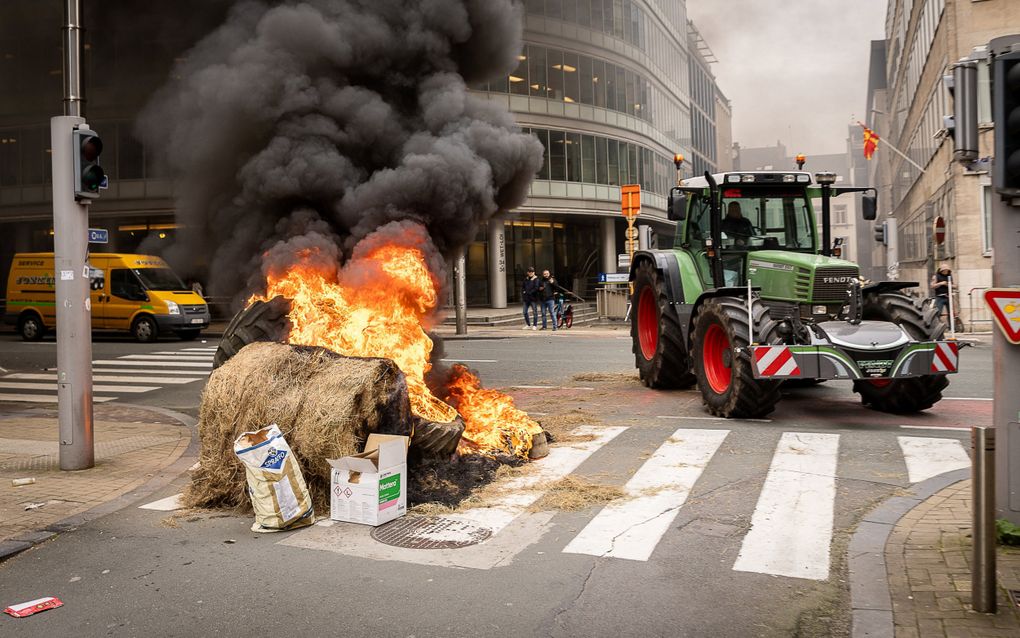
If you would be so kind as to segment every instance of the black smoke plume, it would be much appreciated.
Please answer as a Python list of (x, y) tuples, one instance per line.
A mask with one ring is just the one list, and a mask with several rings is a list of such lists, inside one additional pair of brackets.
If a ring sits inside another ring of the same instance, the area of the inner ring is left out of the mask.
[(261, 287), (266, 271), (286, 266), (301, 249), (315, 248), (319, 257), (345, 262), (358, 242), (384, 226), (384, 234), (412, 221), (425, 227), (438, 256), (449, 256), (473, 239), (481, 223), (520, 204), (541, 161), (542, 148), (534, 138), (521, 133), (508, 113), (467, 92), (467, 88), (512, 71), (521, 48), (522, 8), (516, 0), (306, 0), (299, 2), (238, 2), (224, 24), (191, 49), (141, 115), (137, 129), (149, 148), (156, 149), (175, 182), (177, 217), (184, 228), (166, 256), (186, 274), (206, 278), (211, 294), (242, 296)]

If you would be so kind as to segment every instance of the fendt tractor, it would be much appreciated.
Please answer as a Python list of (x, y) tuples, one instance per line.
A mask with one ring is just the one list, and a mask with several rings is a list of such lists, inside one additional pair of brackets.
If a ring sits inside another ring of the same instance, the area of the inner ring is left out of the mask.
[[(850, 380), (865, 405), (884, 412), (911, 413), (932, 407), (948, 384), (947, 374), (957, 372), (958, 348), (933, 308), (926, 308), (903, 291), (918, 285), (914, 282), (862, 280), (857, 264), (838, 258), (840, 247), (831, 245), (830, 198), (860, 191), (864, 220), (876, 219), (875, 189), (835, 185), (835, 174), (799, 171), (738, 171), (680, 180), (681, 156), (676, 159), (678, 178), (667, 199), (667, 216), (678, 224), (672, 250), (637, 250), (632, 259), (631, 333), (637, 368), (644, 385), (655, 388), (684, 388), (697, 384), (709, 412), (722, 418), (761, 418), (775, 409), (782, 383), (808, 385), (832, 379)], [(822, 203), (821, 243), (811, 200), (819, 197)]]

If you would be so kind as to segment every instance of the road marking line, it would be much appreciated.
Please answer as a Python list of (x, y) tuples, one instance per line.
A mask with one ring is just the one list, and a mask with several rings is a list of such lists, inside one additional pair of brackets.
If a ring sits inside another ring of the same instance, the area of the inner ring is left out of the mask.
[(954, 431), (969, 430), (969, 426), (928, 426), (906, 425), (899, 425), (898, 427), (906, 429), (933, 430), (940, 430), (944, 431), (947, 430)]
[(943, 396), (941, 400), (962, 401), (994, 401), (994, 398), (970, 397), (947, 397)]
[[(152, 355), (162, 355), (179, 357), (204, 358), (212, 359), (216, 354), (213, 352), (189, 352), (181, 350), (176, 350), (174, 351), (160, 351), (145, 353), (143, 354)], [(127, 356), (119, 358), (129, 358)]]
[[(33, 383), (27, 382), (5, 381), (0, 380), (0, 389), (12, 389), (51, 391), (56, 391), (58, 383)], [(159, 386), (129, 386), (117, 385), (113, 386), (99, 385), (93, 385), (93, 391), (100, 392), (116, 392), (141, 393), (159, 389)]]
[(942, 438), (906, 437), (897, 437), (898, 441), (903, 453), (908, 472), (908, 480), (912, 483), (916, 483), (946, 472), (970, 467), (971, 463), (969, 456), (959, 440)]
[[(45, 403), (57, 403), (58, 399), (56, 394), (48, 395), (38, 395), (12, 394), (0, 393), (0, 401), (22, 402)], [(93, 397), (93, 402), (105, 402), (113, 400), (119, 397)]]
[(160, 511), (173, 511), (186, 508), (181, 501), (183, 494), (176, 494), (138, 507), (138, 509), (142, 509)]
[(167, 367), (182, 367), (211, 368), (211, 362), (179, 361), (169, 362), (171, 361), (133, 361), (117, 359), (118, 360), (94, 360), (92, 364), (107, 366), (144, 366)]
[(103, 369), (93, 367), (93, 375), (104, 374), (121, 374), (137, 372), (141, 374), (145, 374), (150, 373), (158, 375), (184, 375), (202, 378), (206, 377), (213, 371), (209, 370), (170, 370), (166, 369), (150, 370), (129, 370), (122, 368)]
[(560, 386), (538, 385), (515, 385), (510, 387), (514, 389), (548, 389), (571, 390), (578, 390), (593, 391), (594, 387), (568, 386)]
[(630, 498), (608, 504), (562, 551), (564, 552), (642, 561), (647, 561), (664, 534), (669, 528), (703, 471), (728, 434), (729, 430), (696, 430), (680, 428), (638, 469), (624, 487)]
[(194, 354), (188, 355), (172, 355), (169, 357), (164, 355), (150, 354), (134, 354), (118, 357), (118, 360), (133, 360), (156, 361), (197, 361), (195, 362), (207, 361), (211, 362), (214, 358), (210, 356)]
[(462, 363), (495, 363), (499, 360), (481, 359), (463, 359), (449, 358), (445, 358), (440, 360), (443, 362)]
[(179, 351), (184, 352), (210, 352), (215, 353), (218, 349), (218, 347), (207, 347), (203, 348), (195, 347), (191, 347), (189, 348), (184, 348)]
[(682, 416), (662, 415), (655, 418), (662, 419), (698, 420), (722, 422), (754, 422), (771, 423), (773, 419), (762, 419), (740, 418), (727, 419), (722, 417), (692, 416)]
[(626, 430), (626, 426), (603, 427), (581, 426), (573, 431), (574, 435), (595, 437), (591, 440), (573, 443), (558, 444), (552, 447), (548, 456), (531, 466), (535, 469), (524, 475), (510, 480), (500, 487), (503, 496), (487, 507), (473, 508), (457, 514), (446, 515), (442, 518), (465, 521), (489, 528), (494, 536), (541, 497), (546, 492), (534, 489), (536, 485), (551, 484), (571, 473), (595, 452)]
[[(183, 384), (203, 380), (204, 377), (181, 378), (177, 377), (145, 376), (113, 376), (99, 375), (94, 372), (92, 378), (94, 382), (142, 383)], [(54, 373), (14, 373), (1, 378), (6, 379), (45, 380), (56, 381), (58, 375)], [(192, 375), (201, 374), (198, 372), (191, 372)], [(115, 372), (124, 373), (123, 369)]]
[(752, 517), (751, 528), (745, 537), (733, 569), (737, 571), (753, 572), (818, 580), (828, 579), (835, 494), (835, 475), (838, 453), (839, 435), (833, 434), (784, 432), (779, 442)]

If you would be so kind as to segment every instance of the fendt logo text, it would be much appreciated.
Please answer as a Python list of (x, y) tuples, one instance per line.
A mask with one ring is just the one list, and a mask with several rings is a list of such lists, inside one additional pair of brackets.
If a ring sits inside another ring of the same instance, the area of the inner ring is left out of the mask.
[(848, 276), (844, 276), (842, 277), (822, 277), (824, 284), (848, 283), (855, 278)]

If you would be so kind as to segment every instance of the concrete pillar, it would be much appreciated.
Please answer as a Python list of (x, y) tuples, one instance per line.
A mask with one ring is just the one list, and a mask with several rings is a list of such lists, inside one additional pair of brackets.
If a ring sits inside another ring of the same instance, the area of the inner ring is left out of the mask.
[(617, 249), (615, 219), (610, 217), (601, 219), (601, 239), (600, 243), (601, 251), (601, 271), (607, 273), (617, 273)]
[(506, 265), (505, 227), (503, 220), (497, 218), (489, 221), (487, 237), (488, 241), (488, 284), (491, 307), (495, 309), (507, 308)]

